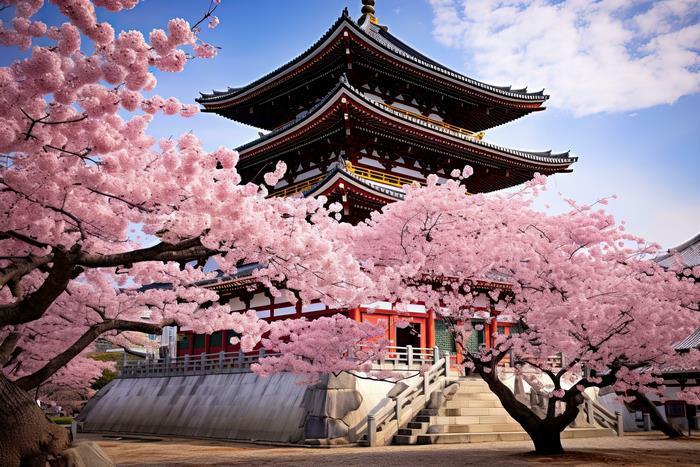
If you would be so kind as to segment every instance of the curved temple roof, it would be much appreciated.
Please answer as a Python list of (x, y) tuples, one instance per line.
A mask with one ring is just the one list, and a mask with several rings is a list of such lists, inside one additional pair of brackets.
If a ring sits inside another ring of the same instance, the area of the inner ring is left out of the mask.
[(247, 152), (254, 147), (258, 146), (296, 127), (300, 127), (307, 121), (317, 116), (321, 110), (344, 91), (350, 96), (357, 98), (358, 102), (368, 104), (383, 113), (426, 130), (439, 133), (445, 136), (456, 138), (467, 144), (496, 152), (513, 160), (536, 165), (550, 166), (554, 169), (570, 165), (579, 159), (568, 152), (562, 153), (521, 151), (498, 146), (475, 138), (409, 115), (367, 97), (359, 90), (350, 85), (347, 79), (344, 75), (334, 88), (322, 99), (311, 108), (307, 113), (261, 137), (237, 148), (241, 155), (241, 161), (245, 159)]
[(668, 268), (677, 265), (681, 265), (687, 267), (691, 267), (700, 266), (700, 233), (695, 236), (684, 243), (671, 249), (666, 253), (654, 259), (661, 267)]
[(537, 110), (549, 98), (542, 91), (531, 93), (525, 89), (516, 89), (491, 85), (462, 75), (424, 56), (389, 33), (387, 28), (375, 24), (364, 15), (357, 23), (350, 18), (345, 10), (343, 14), (319, 40), (303, 53), (284, 65), (248, 85), (236, 88), (230, 87), (224, 91), (214, 91), (210, 93), (202, 93), (197, 102), (205, 106), (207, 110), (214, 111), (242, 101), (272, 84), (281, 77), (294, 72), (319, 54), (339, 37), (342, 31), (349, 31), (385, 54), (439, 79), (444, 80), (478, 95), (487, 100), (499, 102), (518, 107), (526, 106), (530, 110)]

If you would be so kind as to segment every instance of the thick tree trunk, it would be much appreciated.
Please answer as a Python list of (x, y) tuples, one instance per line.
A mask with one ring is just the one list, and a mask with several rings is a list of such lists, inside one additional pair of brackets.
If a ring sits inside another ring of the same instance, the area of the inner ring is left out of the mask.
[(668, 421), (663, 417), (654, 403), (642, 393), (638, 391), (632, 391), (635, 397), (649, 413), (652, 423), (656, 426), (666, 435), (671, 439), (682, 438), (684, 435), (680, 428), (679, 428)]
[(510, 389), (500, 381), (494, 368), (491, 372), (478, 372), (487, 383), (492, 392), (498, 397), (507, 413), (521, 425), (531, 438), (534, 445), (536, 454), (545, 455), (560, 454), (564, 452), (561, 442), (561, 432), (578, 416), (580, 401), (572, 399), (566, 406), (565, 412), (556, 416), (555, 411), (554, 400), (550, 400), (546, 416), (543, 420), (529, 407), (518, 400)]
[(30, 395), (16, 386), (0, 372), (0, 466), (45, 466), (47, 459), (59, 454), (70, 445), (70, 436), (68, 430), (50, 422)]
[(528, 431), (528, 433), (532, 440), (535, 447), (535, 452), (540, 455), (563, 454), (564, 452), (561, 442), (561, 431), (556, 427), (541, 427), (537, 430), (532, 432)]

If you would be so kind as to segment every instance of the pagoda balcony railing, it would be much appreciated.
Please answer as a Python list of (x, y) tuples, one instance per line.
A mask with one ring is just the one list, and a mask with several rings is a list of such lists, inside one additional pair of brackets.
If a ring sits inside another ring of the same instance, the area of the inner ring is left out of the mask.
[[(382, 171), (364, 167), (358, 167), (347, 161), (345, 164), (345, 171), (363, 179), (399, 188), (405, 185), (409, 185), (415, 182), (426, 184), (422, 181), (387, 173)], [(275, 191), (269, 196), (276, 197), (290, 196), (304, 191), (314, 186), (327, 176), (327, 174), (322, 174), (302, 181), (298, 183), (290, 185)]]
[(345, 165), (346, 171), (364, 179), (396, 187), (401, 187), (405, 185), (409, 185), (415, 182), (426, 184), (423, 182), (405, 177), (404, 177), (365, 167), (360, 167), (354, 166), (351, 162), (347, 161)]
[(463, 136), (469, 137), (481, 141), (484, 137), (486, 132), (475, 132), (447, 123), (430, 118), (418, 113), (401, 108), (375, 101), (379, 105), (387, 108), (395, 112), (397, 112), (413, 118), (418, 119), (427, 123)]
[[(167, 377), (212, 374), (251, 373), (251, 365), (259, 362), (262, 358), (279, 355), (261, 349), (255, 353), (232, 352), (202, 353), (194, 356), (186, 355), (181, 357), (149, 358), (139, 361), (122, 360), (118, 377), (125, 378)], [(373, 360), (373, 370), (391, 370), (404, 371), (421, 369), (424, 365), (433, 363), (439, 359), (440, 353), (439, 348), (428, 348), (387, 346), (380, 356)], [(360, 347), (357, 351), (361, 352), (364, 348)]]
[(279, 197), (290, 196), (295, 194), (300, 193), (314, 186), (315, 185), (328, 175), (322, 174), (317, 176), (307, 179), (299, 183), (293, 184), (280, 189), (273, 192), (270, 196), (273, 197)]

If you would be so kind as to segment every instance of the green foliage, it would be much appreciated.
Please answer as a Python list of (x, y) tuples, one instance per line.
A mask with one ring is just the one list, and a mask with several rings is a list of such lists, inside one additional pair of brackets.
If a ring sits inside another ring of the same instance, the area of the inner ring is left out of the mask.
[(117, 377), (117, 372), (108, 369), (104, 369), (101, 376), (99, 378), (95, 379), (93, 383), (91, 384), (91, 388), (96, 391), (101, 389), (114, 379)]
[(51, 422), (58, 424), (63, 425), (71, 424), (73, 420), (73, 417), (67, 416), (63, 417), (51, 417), (49, 418)]
[(108, 361), (119, 362), (123, 358), (121, 352), (96, 352), (86, 355), (90, 358), (97, 361), (108, 362)]

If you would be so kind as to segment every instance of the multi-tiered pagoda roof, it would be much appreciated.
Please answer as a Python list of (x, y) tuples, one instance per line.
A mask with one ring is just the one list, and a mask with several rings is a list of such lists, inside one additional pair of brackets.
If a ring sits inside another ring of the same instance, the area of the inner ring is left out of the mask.
[(550, 174), (568, 171), (577, 158), (567, 153), (538, 152), (514, 150), (483, 141), (485, 130), (542, 109), (548, 96), (543, 93), (490, 85), (455, 72), (421, 54), (392, 35), (374, 16), (373, 1), (364, 1), (363, 15), (356, 23), (345, 11), (325, 34), (303, 54), (258, 80), (245, 86), (201, 95), (198, 101), (206, 110), (270, 132), (238, 148), (240, 155), (239, 170), (245, 182), (261, 183), (263, 174), (273, 169), (277, 161), (283, 160), (288, 168), (286, 175), (272, 191), (273, 195), (325, 195), (334, 200), (341, 199), (346, 207), (346, 220), (352, 222), (365, 218), (368, 212), (403, 196), (402, 186), (413, 182), (424, 183), (428, 173), (447, 178), (452, 171), (471, 164), (475, 174), (465, 182), (470, 193), (486, 192), (512, 187), (531, 179), (535, 173)]
[(448, 115), (455, 125), (475, 131), (481, 131), (516, 119), (535, 111), (544, 110), (543, 104), (549, 98), (542, 91), (531, 93), (524, 89), (489, 85), (456, 72), (424, 56), (389, 33), (386, 27), (377, 25), (368, 14), (355, 23), (345, 11), (331, 28), (309, 49), (288, 63), (246, 86), (203, 94), (198, 100), (206, 112), (214, 112), (237, 121), (263, 129), (270, 130), (292, 119), (298, 111), (303, 111), (335, 84), (341, 74), (347, 74), (353, 85), (359, 88), (379, 88), (387, 103), (410, 103), (419, 107), (426, 116), (437, 110)]

